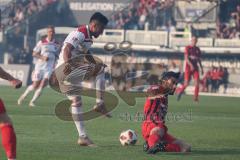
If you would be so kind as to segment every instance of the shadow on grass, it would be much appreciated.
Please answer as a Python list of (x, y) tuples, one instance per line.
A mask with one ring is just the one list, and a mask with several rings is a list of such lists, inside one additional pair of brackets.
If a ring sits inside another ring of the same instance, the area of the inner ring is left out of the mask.
[(186, 156), (184, 155), (194, 156), (198, 156), (202, 155), (200, 156), (207, 155), (240, 155), (240, 149), (236, 148), (221, 148), (223, 149), (211, 150), (202, 150), (200, 149), (192, 150), (192, 152), (186, 153), (179, 153), (173, 152), (175, 153), (171, 152), (173, 153), (168, 152), (167, 154), (166, 152), (163, 154), (172, 155), (181, 155)]

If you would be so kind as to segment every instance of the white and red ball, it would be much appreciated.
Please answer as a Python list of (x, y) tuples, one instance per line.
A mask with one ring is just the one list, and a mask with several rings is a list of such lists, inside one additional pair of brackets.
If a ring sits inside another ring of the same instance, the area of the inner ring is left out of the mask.
[(137, 135), (135, 131), (130, 129), (124, 131), (122, 131), (119, 137), (120, 142), (122, 146), (135, 145), (137, 141)]

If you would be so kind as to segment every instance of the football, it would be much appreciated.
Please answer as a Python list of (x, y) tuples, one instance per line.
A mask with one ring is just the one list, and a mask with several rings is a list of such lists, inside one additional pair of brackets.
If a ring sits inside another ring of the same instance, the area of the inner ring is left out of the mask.
[(120, 142), (122, 146), (135, 145), (137, 141), (137, 136), (136, 132), (130, 129), (124, 131), (122, 131), (119, 137)]

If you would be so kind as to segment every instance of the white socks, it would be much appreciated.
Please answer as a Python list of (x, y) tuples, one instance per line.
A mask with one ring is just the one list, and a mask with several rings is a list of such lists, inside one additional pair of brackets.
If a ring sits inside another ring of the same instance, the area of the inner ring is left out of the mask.
[(72, 106), (71, 108), (73, 120), (77, 129), (79, 136), (80, 137), (86, 137), (87, 135), (85, 130), (83, 118), (81, 114), (82, 113), (83, 113), (81, 104), (77, 107)]
[(30, 103), (34, 103), (40, 96), (42, 91), (42, 88), (38, 88), (35, 92), (33, 97), (31, 101), (30, 102)]
[(98, 74), (96, 78), (96, 91), (97, 89), (96, 94), (96, 103), (101, 103), (103, 102), (105, 87), (105, 73), (103, 72), (99, 74)]

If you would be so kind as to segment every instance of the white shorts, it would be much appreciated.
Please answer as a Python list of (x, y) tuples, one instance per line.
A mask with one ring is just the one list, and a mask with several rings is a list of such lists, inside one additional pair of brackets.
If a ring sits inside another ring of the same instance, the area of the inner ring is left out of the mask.
[(31, 76), (32, 80), (33, 81), (40, 81), (44, 79), (49, 79), (52, 73), (52, 70), (34, 70), (32, 73), (32, 78)]

